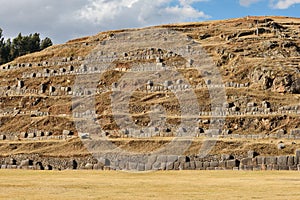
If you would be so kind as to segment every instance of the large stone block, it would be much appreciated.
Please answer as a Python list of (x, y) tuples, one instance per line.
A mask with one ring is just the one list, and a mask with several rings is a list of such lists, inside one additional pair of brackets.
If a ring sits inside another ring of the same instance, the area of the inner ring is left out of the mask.
[(269, 165), (273, 164), (277, 164), (277, 157), (273, 156), (268, 156), (270, 157), (266, 157), (266, 164)]
[(99, 158), (99, 163), (105, 166), (110, 166), (110, 162), (111, 163), (109, 159), (105, 158)]
[(37, 135), (34, 133), (29, 133), (28, 136), (28, 138), (32, 139), (33, 138)]
[(152, 169), (155, 170), (160, 170), (161, 168), (161, 163), (157, 162), (156, 162), (152, 165)]
[(161, 165), (159, 169), (162, 170), (166, 170), (167, 166), (167, 163), (161, 163)]
[(5, 140), (6, 139), (6, 135), (0, 135), (0, 140)]
[(210, 162), (210, 167), (215, 167), (213, 168), (219, 167), (219, 162), (217, 161), (214, 161)]
[(257, 165), (260, 165), (265, 164), (265, 157), (262, 157), (260, 156), (256, 158), (257, 160)]
[(277, 159), (277, 165), (282, 166), (287, 166), (288, 156), (278, 156)]
[(33, 164), (33, 161), (28, 159), (24, 160), (22, 160), (20, 164), (20, 166), (25, 167), (23, 166), (28, 166)]
[(167, 156), (165, 155), (160, 155), (156, 157), (158, 158), (157, 159), (156, 162), (161, 163), (165, 163), (169, 160), (167, 160)]
[(72, 131), (68, 130), (63, 130), (62, 134), (65, 136), (67, 136), (72, 135)]
[(195, 161), (196, 169), (198, 170), (202, 170), (203, 168), (203, 162), (199, 161)]
[(99, 163), (95, 164), (93, 166), (94, 171), (95, 170), (103, 170), (104, 165)]
[(296, 162), (295, 163), (295, 159), (296, 161), (295, 156), (288, 156), (288, 158), (287, 165), (290, 166), (294, 166)]
[(247, 152), (248, 158), (254, 158), (256, 155), (256, 153), (252, 150), (250, 150)]
[(256, 156), (255, 158), (252, 158), (252, 164), (253, 166), (257, 166), (258, 164)]
[(94, 165), (90, 163), (87, 163), (84, 168), (88, 170), (92, 170)]
[(244, 158), (243, 160), (242, 158), (240, 163), (241, 165), (252, 166), (253, 165), (252, 158)]
[(278, 170), (289, 170), (289, 167), (287, 166), (283, 166), (279, 165), (278, 168)]
[(226, 167), (226, 161), (220, 161), (219, 163), (219, 167), (225, 169)]
[(238, 167), (239, 165), (239, 164), (238, 160), (234, 159), (235, 160), (230, 160), (226, 161), (226, 168), (231, 169), (235, 168), (233, 167)]
[(180, 168), (180, 164), (177, 160), (177, 162), (174, 162), (174, 170), (179, 170)]
[(295, 165), (291, 166), (289, 166), (289, 170), (292, 171), (296, 171), (297, 170), (297, 166)]
[(190, 162), (186, 162), (185, 164), (184, 162), (183, 169), (186, 170), (190, 170), (191, 169), (190, 164)]
[(157, 158), (157, 156), (155, 155), (151, 155), (147, 157), (149, 158), (148, 159), (147, 163), (151, 165), (151, 166), (156, 162)]
[(137, 167), (137, 171), (145, 171), (145, 164), (143, 163), (139, 163)]
[(168, 162), (166, 168), (166, 170), (173, 170), (174, 168), (174, 162)]
[(206, 168), (210, 167), (210, 162), (207, 161), (206, 160), (203, 164), (204, 169), (208, 169)]
[(168, 155), (167, 157), (167, 161), (168, 163), (177, 161), (178, 160), (178, 156), (174, 155)]
[(298, 150), (297, 149), (295, 153), (296, 155), (296, 164), (300, 164), (300, 149), (299, 149)]
[(145, 170), (148, 171), (152, 170), (152, 164), (148, 163), (146, 163), (145, 166)]
[(8, 164), (12, 165), (16, 165), (17, 161), (13, 158), (11, 158), (10, 157), (9, 162)]
[(139, 163), (133, 162), (129, 162), (129, 166), (128, 164), (129, 170), (137, 170), (138, 164)]
[(196, 166), (195, 161), (191, 161), (190, 164), (190, 170), (195, 170), (196, 168)]
[(27, 138), (28, 137), (28, 133), (24, 132), (21, 132), (20, 137), (23, 138)]
[(191, 160), (186, 156), (179, 156), (178, 159), (179, 162), (184, 162), (182, 163), (187, 162), (188, 162)]

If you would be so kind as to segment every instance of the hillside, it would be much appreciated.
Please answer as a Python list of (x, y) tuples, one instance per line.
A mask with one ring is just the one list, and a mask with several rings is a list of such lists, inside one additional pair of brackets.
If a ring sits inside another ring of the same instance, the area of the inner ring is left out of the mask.
[[(300, 19), (284, 17), (249, 17), (230, 20), (175, 24), (144, 28), (103, 32), (93, 36), (71, 40), (67, 43), (50, 47), (40, 52), (26, 55), (0, 67), (0, 152), (4, 160), (8, 157), (25, 156), (54, 157), (90, 159), (91, 152), (101, 157), (112, 150), (120, 154), (127, 152), (147, 154), (156, 154), (197, 156), (204, 154), (209, 157), (214, 156), (230, 155), (236, 158), (243, 158), (252, 150), (259, 156), (283, 156), (293, 155), (300, 146), (300, 108), (299, 104), (300, 90)], [(220, 140), (212, 142), (217, 136)]]

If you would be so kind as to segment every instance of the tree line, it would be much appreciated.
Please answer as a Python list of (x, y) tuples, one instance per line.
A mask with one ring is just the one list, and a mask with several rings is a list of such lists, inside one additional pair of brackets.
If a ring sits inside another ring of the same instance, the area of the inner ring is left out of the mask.
[(53, 45), (51, 39), (47, 37), (42, 40), (40, 38), (40, 34), (38, 33), (31, 34), (26, 36), (23, 36), (20, 32), (16, 38), (10, 39), (10, 38), (5, 41), (1, 27), (0, 29), (0, 64), (8, 63), (9, 62), (20, 56), (31, 53), (35, 52), (40, 51), (48, 47)]

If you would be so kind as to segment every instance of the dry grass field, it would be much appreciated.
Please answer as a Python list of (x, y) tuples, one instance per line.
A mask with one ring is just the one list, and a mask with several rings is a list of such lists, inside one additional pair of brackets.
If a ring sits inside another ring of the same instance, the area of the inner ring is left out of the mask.
[(132, 173), (109, 171), (36, 171), (14, 170), (1, 170), (0, 175), (1, 179), (0, 184), (0, 199), (101, 199), (186, 199), (274, 199), (300, 199), (300, 176), (299, 172), (290, 172), (286, 171), (274, 172), (265, 172), (219, 171), (175, 171), (163, 172), (141, 173)]

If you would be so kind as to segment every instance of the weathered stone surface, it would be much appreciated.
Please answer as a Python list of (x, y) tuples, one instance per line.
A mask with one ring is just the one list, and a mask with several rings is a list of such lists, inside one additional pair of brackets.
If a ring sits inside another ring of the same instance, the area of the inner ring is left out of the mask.
[(238, 167), (239, 165), (239, 164), (238, 160), (234, 159), (235, 160), (230, 160), (226, 161), (226, 168), (231, 169), (235, 168), (233, 167)]
[(180, 168), (180, 164), (177, 160), (177, 162), (174, 162), (174, 170), (179, 170)]
[(133, 162), (129, 162), (129, 170), (137, 170), (138, 164), (139, 163)]
[(94, 165), (92, 163), (88, 163), (83, 167), (88, 170), (92, 170)]
[(244, 158), (243, 160), (242, 158), (240, 163), (241, 165), (252, 166), (253, 165), (252, 158)]
[(68, 130), (63, 130), (62, 134), (65, 136), (68, 136), (73, 134), (72, 131)]
[(203, 170), (203, 162), (199, 161), (195, 161), (196, 169), (199, 170)]
[(283, 143), (279, 143), (277, 146), (278, 149), (280, 150), (285, 148), (285, 144)]
[(282, 166), (287, 166), (288, 156), (278, 156), (277, 159), (277, 165)]
[(203, 164), (204, 169), (208, 169), (206, 168), (210, 167), (210, 162), (207, 161), (206, 160)]
[(265, 164), (266, 163), (265, 158), (266, 157), (262, 157), (260, 156), (258, 157), (257, 158), (257, 163), (258, 165)]
[(288, 164), (288, 166), (292, 166), (296, 164), (295, 160), (296, 160), (295, 156), (288, 156), (287, 166)]
[(32, 165), (31, 164), (31, 162), (33, 162), (28, 159), (25, 160), (22, 160), (20, 164), (20, 166), (23, 166), (21, 167), (26, 166)]
[(210, 163), (210, 167), (215, 167), (213, 168), (218, 167), (219, 167), (219, 162), (217, 161), (213, 161), (211, 162)]
[(174, 162), (168, 162), (166, 166), (166, 170), (173, 170), (174, 168)]
[(158, 155), (157, 158), (156, 162), (160, 163), (164, 163), (168, 162), (168, 160), (167, 156), (163, 155)]
[(277, 158), (274, 156), (269, 156), (271, 157), (266, 157), (266, 164), (269, 165), (273, 164), (277, 164)]
[(178, 156), (174, 155), (168, 155), (167, 158), (167, 162), (169, 163), (174, 162), (178, 160)]
[(28, 137), (28, 133), (24, 132), (23, 131), (20, 135), (20, 138), (27, 138)]
[(296, 159), (296, 164), (300, 164), (300, 150), (296, 150), (296, 154), (295, 161)]
[(190, 161), (190, 170), (195, 170), (196, 169), (196, 165), (195, 161)]
[(0, 140), (5, 140), (6, 139), (6, 135), (0, 135)]
[(145, 164), (143, 163), (139, 163), (137, 167), (137, 171), (145, 171)]
[(248, 154), (248, 158), (254, 158), (256, 156), (256, 152), (252, 150), (250, 150), (246, 153)]

